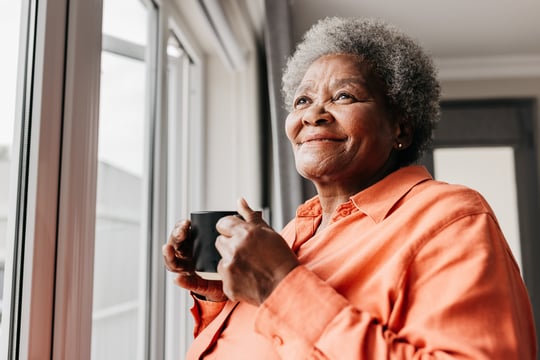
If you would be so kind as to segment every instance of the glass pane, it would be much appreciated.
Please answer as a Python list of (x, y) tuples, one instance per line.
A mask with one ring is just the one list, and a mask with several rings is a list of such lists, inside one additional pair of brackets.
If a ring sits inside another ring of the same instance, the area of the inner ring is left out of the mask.
[(141, 45), (147, 45), (147, 11), (142, 0), (105, 0), (103, 3), (103, 33), (112, 36)]
[(521, 267), (521, 257), (517, 201), (517, 192), (515, 176), (514, 153), (512, 147), (482, 147), (478, 148), (463, 148), (435, 149), (434, 154), (434, 165), (436, 178), (446, 182), (463, 184), (477, 190), (486, 198), (496, 215), (505, 236), (516, 259)]
[(116, 168), (120, 168), (139, 177), (143, 174), (143, 139), (145, 115), (145, 100), (146, 67), (144, 62), (139, 61), (105, 52), (102, 53), (100, 115), (99, 156), (100, 161)]
[(8, 1), (3, 4), (0, 13), (0, 34), (3, 54), (0, 58), (0, 101), (0, 324), (2, 320), (3, 307), (2, 309), (3, 298), (4, 268), (6, 257), (12, 254), (6, 254), (7, 228), (7, 220), (8, 214), (13, 214), (15, 209), (8, 209), (9, 190), (14, 188), (10, 183), (11, 178), (10, 173), (10, 167), (11, 149), (13, 141), (13, 130), (15, 118), (17, 69), (18, 65), (19, 41), (19, 32), (21, 12), (21, 1)]
[(145, 154), (145, 141), (144, 137), (145, 121), (146, 66), (144, 62), (104, 52), (102, 55), (98, 178), (94, 276), (92, 359), (136, 359), (140, 344), (144, 343), (145, 326), (146, 270), (146, 235), (144, 230), (147, 211), (144, 205), (148, 190), (143, 186)]

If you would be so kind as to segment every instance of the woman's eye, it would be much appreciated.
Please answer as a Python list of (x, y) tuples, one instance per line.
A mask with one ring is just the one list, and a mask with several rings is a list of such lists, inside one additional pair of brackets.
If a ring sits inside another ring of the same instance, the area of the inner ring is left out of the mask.
[(305, 97), (300, 97), (295, 100), (294, 105), (295, 108), (301, 107), (307, 104), (308, 104), (308, 99)]
[(349, 100), (354, 98), (349, 94), (347, 93), (339, 93), (339, 95), (338, 93), (334, 99), (336, 101), (345, 100)]

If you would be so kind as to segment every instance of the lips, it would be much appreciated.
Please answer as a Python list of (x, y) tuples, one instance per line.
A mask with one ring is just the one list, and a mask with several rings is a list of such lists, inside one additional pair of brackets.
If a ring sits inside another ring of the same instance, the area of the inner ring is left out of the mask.
[(340, 137), (333, 134), (314, 134), (310, 135), (302, 136), (298, 142), (297, 141), (297, 145), (302, 145), (307, 143), (322, 142), (342, 142), (346, 140), (346, 138)]

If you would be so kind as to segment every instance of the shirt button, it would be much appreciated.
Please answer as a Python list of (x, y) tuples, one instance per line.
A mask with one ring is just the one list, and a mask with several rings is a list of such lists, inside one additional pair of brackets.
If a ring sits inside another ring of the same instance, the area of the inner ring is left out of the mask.
[(280, 336), (276, 335), (273, 336), (273, 341), (275, 345), (279, 346), (283, 345), (283, 340)]

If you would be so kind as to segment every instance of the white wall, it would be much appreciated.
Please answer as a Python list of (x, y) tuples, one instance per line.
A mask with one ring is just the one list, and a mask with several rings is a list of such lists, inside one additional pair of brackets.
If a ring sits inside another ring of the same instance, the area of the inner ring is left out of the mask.
[(207, 209), (189, 209), (193, 210), (223, 210), (236, 208), (236, 200), (241, 196), (245, 197), (254, 208), (260, 208), (262, 203), (260, 129), (260, 120), (258, 90), (258, 78), (259, 74), (257, 54), (257, 39), (260, 35), (259, 22), (263, 19), (259, 17), (263, 2), (259, 0), (231, 1), (225, 0), (220, 2), (239, 47), (243, 51), (245, 63), (238, 69), (232, 69), (224, 59), (223, 54), (219, 51), (215, 33), (208, 25), (204, 15), (195, 0), (180, 0), (176, 3), (204, 56), (206, 74), (203, 116), (204, 120), (204, 136), (207, 147), (205, 161), (201, 166), (206, 177), (204, 187), (206, 204), (202, 205)]
[(248, 73), (244, 74), (227, 72), (218, 59), (210, 57), (207, 64), (209, 77), (207, 88), (209, 105), (206, 110), (207, 158), (206, 168), (207, 180), (206, 186), (208, 207), (212, 209), (234, 209), (237, 197), (244, 196), (252, 206), (257, 208), (261, 206), (261, 197), (260, 150), (258, 100), (254, 84), (254, 64), (249, 64)]

